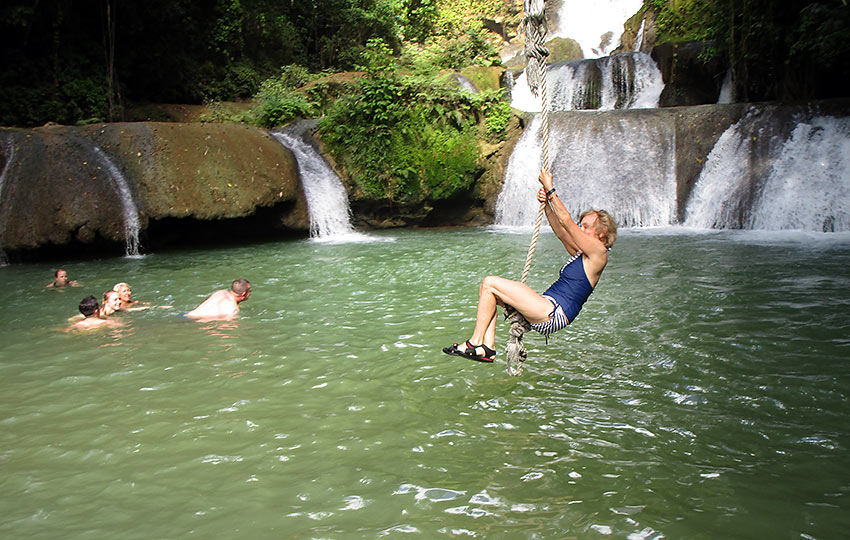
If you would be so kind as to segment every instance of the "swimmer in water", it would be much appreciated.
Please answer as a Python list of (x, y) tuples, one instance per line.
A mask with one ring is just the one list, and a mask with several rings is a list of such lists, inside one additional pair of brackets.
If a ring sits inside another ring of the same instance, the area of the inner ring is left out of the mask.
[(185, 314), (185, 317), (204, 321), (209, 320), (230, 320), (239, 315), (240, 308), (238, 304), (247, 299), (250, 295), (252, 290), (251, 285), (247, 280), (242, 279), (238, 279), (233, 281), (230, 289), (223, 289), (215, 292), (197, 307), (191, 311)]

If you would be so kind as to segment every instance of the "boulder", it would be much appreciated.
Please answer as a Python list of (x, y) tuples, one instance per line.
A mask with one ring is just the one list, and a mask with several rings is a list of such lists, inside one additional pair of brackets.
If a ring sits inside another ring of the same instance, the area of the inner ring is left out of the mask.
[(27, 130), (9, 129), (0, 131), (0, 141), (5, 140), (0, 163), (4, 172), (0, 190), (0, 248), (8, 251), (32, 249), (47, 245), (123, 242), (129, 204), (122, 200), (122, 189), (137, 212), (139, 226), (143, 233), (152, 222), (177, 218), (208, 221), (251, 216), (260, 208), (274, 207), (280, 209), (274, 225), (282, 230), (308, 231), (309, 225), (296, 162), (291, 152), (262, 130), (238, 124), (166, 123), (141, 122), (108, 124), (80, 127), (50, 126)]
[(717, 103), (720, 92), (727, 69), (727, 63), (719, 56), (705, 58), (705, 54), (710, 44), (703, 42), (685, 42), (681, 43), (664, 43), (653, 48), (651, 54), (661, 70), (665, 86), (659, 100), (659, 107), (665, 107)]

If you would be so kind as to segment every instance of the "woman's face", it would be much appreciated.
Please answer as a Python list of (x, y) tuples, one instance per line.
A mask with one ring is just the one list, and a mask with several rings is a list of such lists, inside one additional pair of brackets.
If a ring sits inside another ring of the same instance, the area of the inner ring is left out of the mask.
[(600, 234), (597, 230), (598, 215), (594, 212), (588, 214), (581, 220), (580, 227), (584, 233), (597, 239), (600, 240)]
[(131, 302), (131, 291), (130, 287), (126, 285), (122, 285), (122, 286), (118, 288), (117, 292), (121, 302)]
[(108, 297), (104, 302), (103, 308), (105, 308), (107, 315), (119, 310), (121, 306), (121, 300), (118, 294), (117, 293), (106, 296)]

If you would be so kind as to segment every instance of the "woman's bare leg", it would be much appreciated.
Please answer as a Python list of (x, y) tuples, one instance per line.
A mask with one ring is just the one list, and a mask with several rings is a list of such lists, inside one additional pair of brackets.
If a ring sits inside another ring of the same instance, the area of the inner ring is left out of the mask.
[[(483, 344), (491, 348), (495, 348), (495, 331), (497, 311), (497, 306), (507, 304), (512, 306), (525, 316), (531, 323), (542, 322), (548, 320), (552, 310), (552, 304), (527, 285), (523, 283), (496, 276), (488, 276), (482, 281), (479, 292), (479, 299), (475, 329), (469, 341), (474, 345)], [(465, 345), (460, 345), (461, 350), (465, 350)]]

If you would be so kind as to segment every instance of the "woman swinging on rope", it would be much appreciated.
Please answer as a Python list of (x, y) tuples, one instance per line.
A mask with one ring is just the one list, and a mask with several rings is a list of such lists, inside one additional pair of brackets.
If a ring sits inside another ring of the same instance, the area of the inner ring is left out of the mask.
[(561, 269), (559, 279), (541, 295), (524, 283), (495, 276), (487, 276), (480, 285), (476, 324), (471, 338), (463, 344), (456, 343), (443, 349), (446, 354), (460, 356), (483, 362), (494, 362), (495, 333), (497, 306), (511, 306), (524, 316), (534, 330), (546, 336), (565, 327), (573, 321), (596, 285), (608, 261), (608, 251), (616, 240), (617, 226), (612, 217), (603, 210), (589, 210), (582, 213), (577, 225), (558, 197), (549, 170), (543, 169), (538, 177), (542, 185), (537, 195), (538, 201), (545, 206), (545, 214), (552, 229), (571, 257)]

